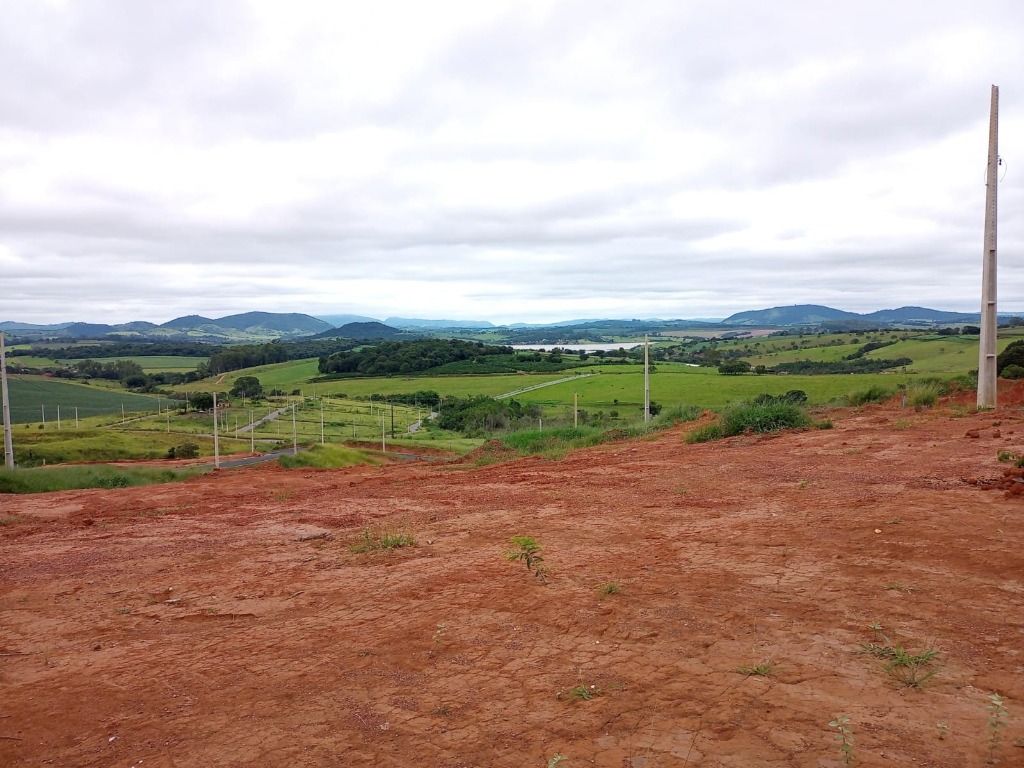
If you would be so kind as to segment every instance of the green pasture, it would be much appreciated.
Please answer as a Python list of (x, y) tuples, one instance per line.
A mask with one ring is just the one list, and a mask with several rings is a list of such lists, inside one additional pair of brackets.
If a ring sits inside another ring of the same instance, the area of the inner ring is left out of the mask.
[[(715, 409), (762, 393), (781, 394), (794, 389), (804, 390), (812, 404), (824, 404), (838, 399), (850, 392), (877, 384), (892, 389), (915, 378), (913, 374), (858, 374), (810, 376), (786, 375), (757, 375), (725, 376), (710, 368), (692, 368), (660, 364), (650, 378), (651, 399), (666, 406), (683, 404)], [(599, 375), (535, 390), (519, 396), (519, 400), (544, 406), (563, 407), (572, 404), (574, 392), (578, 394), (580, 407), (588, 409), (621, 410), (624, 417), (628, 408), (642, 409), (643, 389), (643, 370), (625, 368), (617, 371), (606, 370)]]
[[(178, 356), (130, 356), (126, 357), (110, 357), (88, 358), (95, 362), (103, 364), (111, 363), (123, 360), (138, 363), (146, 373), (173, 372), (185, 372), (195, 370), (200, 363), (208, 361), (208, 357)], [(37, 368), (64, 366), (71, 367), (81, 359), (67, 359), (36, 356), (13, 356), (8, 359), (9, 364)]]
[(8, 377), (12, 425), (42, 421), (44, 406), (46, 422), (56, 421), (59, 405), (61, 420), (66, 425), (73, 425), (76, 407), (80, 419), (106, 414), (121, 414), (122, 403), (127, 414), (157, 410), (157, 400), (155, 396), (137, 394), (123, 391), (114, 391), (94, 386), (37, 376), (25, 376), (13, 375)]
[[(55, 424), (48, 424), (46, 429), (39, 430), (35, 425), (15, 426), (13, 436), (15, 460), (19, 466), (37, 466), (43, 464), (96, 462), (160, 459), (165, 458), (169, 449), (187, 441), (197, 444), (201, 456), (213, 455), (213, 441), (211, 435), (136, 431), (124, 428), (57, 429)], [(225, 439), (220, 446), (221, 453), (242, 452), (249, 450), (249, 441)]]

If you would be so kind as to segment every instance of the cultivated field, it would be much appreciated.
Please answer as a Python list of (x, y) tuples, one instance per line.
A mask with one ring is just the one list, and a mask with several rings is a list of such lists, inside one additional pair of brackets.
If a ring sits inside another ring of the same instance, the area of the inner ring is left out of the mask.
[[(962, 403), (921, 411), (877, 406), (831, 413), (836, 428), (686, 445), (680, 429), (578, 451), (559, 461), (532, 458), (485, 466), (426, 462), (320, 471), (258, 467), (141, 489), (66, 492), (4, 499), (0, 544), (0, 672), (3, 682), (0, 763), (6, 766), (364, 766), (601, 768), (843, 766), (834, 718), (845, 717), (855, 766), (1019, 766), (1024, 725), (1022, 497), (990, 486), (1005, 473), (998, 451), (1024, 452), (1023, 388), (1016, 386), (997, 414), (969, 414)], [(514, 535), (533, 535), (543, 550), (545, 583), (505, 556)], [(364, 530), (413, 537), (410, 547), (359, 552)]]
[(80, 419), (108, 414), (120, 414), (123, 405), (126, 413), (157, 410), (157, 401), (155, 397), (120, 391), (115, 392), (101, 387), (68, 382), (37, 376), (10, 376), (8, 381), (12, 424), (42, 421), (44, 406), (47, 420), (56, 423), (58, 404), (61, 409), (61, 416), (66, 426), (73, 425), (77, 406)]

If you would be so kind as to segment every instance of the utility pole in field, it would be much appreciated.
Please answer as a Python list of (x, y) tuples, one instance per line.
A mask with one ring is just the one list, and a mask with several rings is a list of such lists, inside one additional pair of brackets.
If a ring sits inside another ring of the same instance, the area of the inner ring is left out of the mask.
[(78, 408), (76, 405), (75, 410), (75, 429), (77, 430), (79, 427), (79, 419)]
[(254, 436), (255, 432), (254, 411), (250, 407), (250, 435), (251, 453), (255, 453), (254, 446)]
[(293, 403), (292, 412), (293, 440), (293, 455), (297, 455), (297, 440), (296, 417), (296, 404)]
[(2, 400), (2, 410), (4, 433), (4, 446), (5, 466), (11, 470), (14, 466), (14, 460), (11, 417), (10, 412), (6, 365), (5, 339), (4, 334), (0, 331), (0, 400)]
[(986, 192), (980, 337), (977, 400), (977, 408), (995, 408), (997, 404), (997, 361), (996, 352), (997, 318), (996, 302), (997, 296), (997, 209), (998, 171), (1001, 161), (998, 155), (998, 86), (992, 85), (991, 90), (988, 157), (986, 180)]
[(578, 428), (578, 393), (574, 393), (573, 415), (574, 419), (574, 428)]
[(321, 438), (321, 445), (325, 445), (324, 426), (324, 408), (323, 397), (320, 400), (320, 416)]
[(650, 385), (649, 374), (650, 370), (649, 361), (649, 338), (645, 333), (644, 352), (644, 411), (643, 418), (645, 423), (649, 421), (650, 417)]
[(217, 408), (217, 396), (216, 392), (213, 392), (213, 424), (214, 428), (213, 432), (215, 460), (215, 468), (220, 469), (219, 443), (218, 423)]

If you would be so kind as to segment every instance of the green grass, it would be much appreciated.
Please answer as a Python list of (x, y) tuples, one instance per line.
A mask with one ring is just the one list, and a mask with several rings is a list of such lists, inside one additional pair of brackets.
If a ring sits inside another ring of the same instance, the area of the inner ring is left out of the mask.
[(576, 427), (565, 426), (523, 430), (508, 433), (498, 438), (504, 446), (522, 455), (538, 455), (555, 459), (563, 457), (569, 451), (629, 437), (637, 437), (697, 418), (701, 409), (691, 406), (679, 406), (664, 411), (648, 423), (637, 421), (611, 427), (605, 426), (583, 425)]
[[(75, 463), (165, 458), (169, 448), (187, 441), (195, 442), (199, 446), (201, 456), (213, 455), (212, 438), (171, 432), (142, 433), (116, 429), (42, 430), (31, 428), (15, 428), (13, 438), (16, 463), (20, 466), (36, 466), (43, 464)], [(249, 442), (223, 439), (220, 447), (222, 453), (248, 450)]]
[(383, 530), (374, 531), (365, 528), (359, 541), (351, 546), (351, 552), (359, 554), (363, 554), (378, 551), (387, 551), (415, 545), (415, 539), (411, 534), (398, 532), (391, 532)]
[(122, 403), (127, 413), (156, 411), (157, 401), (155, 397), (122, 391), (115, 391), (90, 385), (71, 383), (39, 376), (9, 376), (9, 394), (12, 424), (40, 422), (44, 405), (47, 422), (56, 422), (57, 406), (60, 406), (62, 423), (66, 426), (73, 426), (77, 406), (80, 418), (105, 414), (120, 414)]
[(294, 455), (284, 455), (278, 460), (281, 466), (287, 468), (338, 468), (362, 464), (376, 464), (380, 461), (364, 451), (343, 446), (333, 445), (318, 445)]
[(12, 470), (0, 469), (0, 493), (34, 493), (89, 488), (116, 488), (178, 481), (209, 471), (201, 468), (177, 470), (144, 467), (134, 468), (124, 468), (99, 465), (84, 467), (62, 467), (29, 469), (19, 468)]
[(700, 443), (743, 434), (748, 432), (767, 433), (808, 426), (813, 423), (805, 410), (799, 405), (782, 401), (756, 402), (747, 401), (734, 404), (723, 410), (718, 422), (706, 425), (690, 432), (685, 439), (687, 443)]
[(877, 384), (861, 389), (853, 390), (846, 395), (846, 400), (850, 406), (859, 406), (871, 403), (880, 403), (886, 401), (893, 395), (893, 391), (889, 388)]
[(810, 420), (803, 408), (795, 404), (783, 402), (753, 403), (748, 402), (736, 404), (726, 409), (722, 415), (721, 422), (722, 434), (726, 437), (742, 434), (746, 432), (764, 433), (808, 426)]

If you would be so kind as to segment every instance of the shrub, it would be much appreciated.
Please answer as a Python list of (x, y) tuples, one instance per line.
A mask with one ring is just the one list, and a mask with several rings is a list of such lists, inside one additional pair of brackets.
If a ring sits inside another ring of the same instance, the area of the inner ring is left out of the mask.
[(699, 443), (721, 439), (724, 435), (719, 423), (713, 423), (700, 427), (686, 435), (686, 442), (692, 444)]
[(929, 407), (934, 406), (937, 401), (940, 391), (937, 385), (930, 383), (922, 383), (909, 387), (907, 391), (907, 400), (909, 404), (915, 407)]
[(174, 446), (167, 450), (167, 459), (191, 459), (199, 457), (199, 447), (196, 443), (190, 442), (185, 442), (177, 446)]
[(846, 397), (848, 403), (853, 406), (859, 406), (874, 402), (879, 403), (883, 402), (892, 396), (892, 391), (879, 385), (873, 385), (865, 389), (856, 391), (849, 393)]
[(1001, 377), (1007, 379), (1019, 379), (1024, 378), (1024, 366), (1016, 364), (1007, 365), (1002, 371)]
[(805, 411), (799, 406), (793, 403), (777, 402), (757, 403), (750, 402), (737, 404), (727, 409), (722, 416), (721, 427), (724, 436), (731, 436), (749, 432), (764, 433), (806, 426), (810, 421)]

